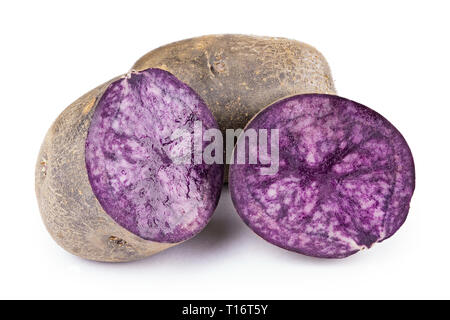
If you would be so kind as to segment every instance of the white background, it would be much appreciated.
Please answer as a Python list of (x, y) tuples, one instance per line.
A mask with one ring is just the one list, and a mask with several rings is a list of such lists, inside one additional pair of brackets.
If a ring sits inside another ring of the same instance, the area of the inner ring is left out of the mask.
[[(340, 298), (450, 298), (450, 220), (449, 153), (450, 107), (449, 98), (450, 74), (450, 9), (448, 1), (241, 1), (121, 1), (2, 1), (0, 5), (0, 132), (1, 142), (0, 169), (0, 298), (250, 298), (259, 299)], [(223, 192), (220, 204), (209, 226), (193, 240), (141, 261), (124, 264), (111, 264), (90, 262), (66, 253), (48, 235), (40, 218), (34, 192), (34, 166), (39, 148), (48, 127), (63, 109), (78, 97), (101, 83), (127, 71), (140, 56), (161, 45), (185, 38), (216, 33), (237, 33), (288, 37), (312, 44), (324, 54), (330, 64), (339, 94), (373, 108), (390, 120), (405, 136), (415, 157), (417, 182), (408, 219), (395, 236), (371, 249), (342, 260), (320, 260), (285, 251), (266, 242), (251, 232), (240, 220), (233, 208), (227, 190)]]

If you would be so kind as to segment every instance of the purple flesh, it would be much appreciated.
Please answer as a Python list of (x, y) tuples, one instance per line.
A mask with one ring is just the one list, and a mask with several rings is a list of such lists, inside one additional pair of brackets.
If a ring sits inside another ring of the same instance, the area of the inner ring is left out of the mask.
[[(234, 164), (230, 166), (229, 183), (232, 199), (238, 213), (253, 231), (266, 240), (280, 247), (307, 255), (326, 258), (340, 258), (348, 256), (392, 236), (406, 219), (415, 185), (415, 173), (412, 155), (406, 142), (398, 130), (383, 117), (365, 106), (349, 100), (335, 96), (314, 94), (296, 96), (277, 102), (261, 112), (248, 124), (247, 129), (279, 129), (279, 171), (273, 175), (260, 175), (260, 168), (269, 166), (258, 164)], [(257, 146), (248, 146), (249, 152), (257, 152)]]
[(120, 225), (136, 235), (147, 240), (171, 243), (183, 241), (193, 236), (203, 229), (208, 222), (218, 202), (223, 181), (223, 165), (191, 164), (175, 164), (169, 155), (173, 155), (182, 139), (170, 139), (176, 129), (185, 129), (192, 133), (194, 129), (194, 121), (201, 121), (204, 130), (218, 126), (207, 106), (195, 92), (168, 72), (158, 69), (148, 69), (141, 72), (134, 72), (110, 85), (99, 101), (91, 122), (86, 142), (86, 164), (88, 176), (94, 193), (105, 211)]

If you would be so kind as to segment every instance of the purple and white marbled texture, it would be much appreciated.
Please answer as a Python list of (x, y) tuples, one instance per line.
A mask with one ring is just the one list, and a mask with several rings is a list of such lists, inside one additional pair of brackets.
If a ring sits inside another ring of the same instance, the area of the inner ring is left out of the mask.
[(147, 240), (172, 243), (183, 241), (193, 236), (203, 229), (208, 222), (218, 202), (223, 180), (223, 165), (191, 164), (175, 164), (169, 156), (179, 147), (180, 139), (171, 140), (172, 133), (177, 129), (185, 129), (192, 133), (194, 129), (194, 121), (201, 121), (204, 130), (218, 126), (207, 106), (192, 89), (169, 73), (159, 69), (148, 69), (140, 72), (134, 72), (112, 83), (107, 89), (99, 101), (91, 122), (86, 142), (86, 164), (88, 175), (93, 191), (103, 208), (117, 223), (131, 232)]
[[(279, 171), (274, 175), (261, 175), (259, 170), (263, 165), (233, 164), (230, 168), (229, 184), (232, 198), (238, 213), (251, 229), (263, 238), (280, 247), (307, 255), (326, 258), (340, 258), (348, 256), (392, 236), (406, 219), (415, 185), (415, 173), (412, 155), (406, 142), (398, 130), (379, 114), (360, 104), (337, 96), (312, 94), (291, 97), (278, 102), (265, 109), (250, 122), (246, 129), (279, 129), (280, 142)], [(250, 146), (249, 152), (257, 152), (256, 146)]]

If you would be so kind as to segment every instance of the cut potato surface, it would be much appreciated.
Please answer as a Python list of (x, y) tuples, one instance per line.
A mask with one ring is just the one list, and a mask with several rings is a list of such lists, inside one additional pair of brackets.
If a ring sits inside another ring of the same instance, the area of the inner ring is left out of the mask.
[(106, 213), (124, 228), (144, 239), (153, 241), (174, 243), (188, 239), (203, 229), (209, 220), (217, 204), (220, 194), (223, 175), (223, 164), (177, 164), (169, 156), (180, 147), (181, 139), (171, 137), (178, 128), (190, 133), (194, 131), (194, 121), (201, 121), (204, 130), (218, 127), (209, 109), (195, 92), (168, 72), (157, 69), (149, 69), (141, 72), (134, 72), (110, 84), (99, 101), (91, 122), (86, 141), (86, 168), (93, 191)]
[[(279, 171), (272, 175), (262, 175), (260, 169), (268, 165), (256, 164), (231, 164), (229, 180), (232, 199), (238, 213), (253, 231), (268, 241), (283, 248), (311, 256), (330, 258), (340, 258), (348, 256), (392, 236), (406, 220), (415, 184), (415, 175), (412, 155), (406, 142), (398, 130), (382, 116), (361, 104), (336, 96), (317, 94), (297, 95), (280, 101), (263, 110), (247, 125), (246, 129), (279, 129)], [(257, 146), (249, 145), (248, 153), (257, 153)]]

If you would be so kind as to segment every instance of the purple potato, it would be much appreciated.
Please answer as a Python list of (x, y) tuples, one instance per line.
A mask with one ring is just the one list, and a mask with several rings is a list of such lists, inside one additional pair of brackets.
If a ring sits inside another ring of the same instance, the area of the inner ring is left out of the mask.
[[(140, 259), (189, 239), (202, 230), (210, 219), (219, 199), (223, 177), (223, 165), (199, 163), (181, 164), (173, 161), (180, 140), (171, 137), (177, 128), (193, 132), (195, 121), (202, 121), (203, 130), (218, 127), (211, 112), (203, 101), (192, 89), (169, 73), (159, 69), (148, 69), (140, 72), (133, 72), (103, 85), (84, 96), (66, 109), (55, 122), (46, 137), (39, 156), (36, 173), (36, 192), (42, 216), (48, 231), (61, 246), (70, 252), (87, 259), (118, 262)], [(203, 142), (202, 149), (207, 145)]]
[[(151, 67), (167, 70), (194, 89), (204, 100), (210, 108), (224, 135), (226, 129), (242, 129), (254, 115), (266, 106), (282, 98), (296, 94), (313, 93), (335, 94), (335, 87), (329, 66), (324, 56), (315, 48), (307, 44), (292, 39), (230, 34), (223, 35), (210, 35), (187, 39), (165, 45), (151, 51), (139, 59), (132, 68), (136, 70), (143, 70)], [(224, 168), (227, 173), (228, 165)]]
[[(276, 174), (262, 174), (262, 169), (270, 166), (262, 163), (257, 145), (247, 143), (247, 154), (258, 154), (257, 164), (236, 164), (230, 165), (229, 183), (232, 200), (239, 215), (252, 230), (267, 241), (280, 247), (306, 255), (324, 258), (343, 258), (391, 237), (406, 220), (415, 186), (415, 172), (412, 154), (403, 136), (391, 123), (374, 111), (358, 103), (336, 96), (320, 94), (305, 94), (284, 99), (269, 106), (256, 115), (246, 127), (246, 132), (250, 129), (268, 129), (270, 140), (271, 134), (270, 129), (278, 129), (279, 139), (279, 165)], [(241, 137), (237, 145), (246, 141)]]

